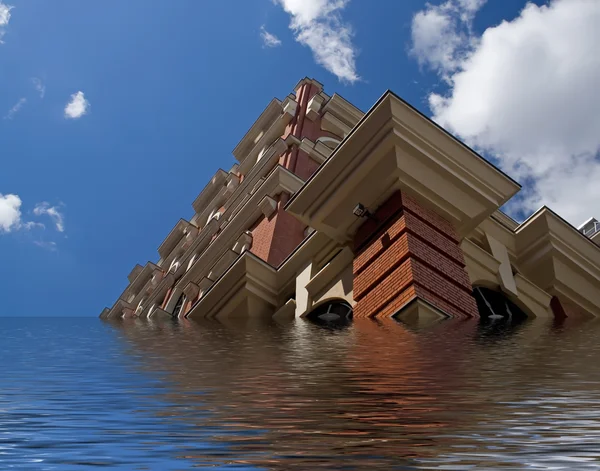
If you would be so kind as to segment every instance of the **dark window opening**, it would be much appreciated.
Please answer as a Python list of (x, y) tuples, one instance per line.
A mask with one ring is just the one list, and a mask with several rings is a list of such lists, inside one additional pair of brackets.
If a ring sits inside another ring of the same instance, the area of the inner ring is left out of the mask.
[(182, 294), (179, 298), (174, 308), (173, 313), (173, 317), (179, 317), (180, 314), (185, 304), (186, 298), (185, 294)]
[(476, 300), (480, 317), (480, 326), (483, 332), (491, 334), (496, 333), (506, 333), (515, 329), (526, 322), (528, 318), (527, 314), (510, 300), (501, 292), (482, 287), (475, 287), (473, 294)]
[(326, 303), (319, 306), (305, 317), (310, 321), (318, 325), (333, 327), (343, 327), (349, 325), (351, 322), (353, 314), (352, 307), (347, 303), (340, 301), (336, 301), (334, 302)]

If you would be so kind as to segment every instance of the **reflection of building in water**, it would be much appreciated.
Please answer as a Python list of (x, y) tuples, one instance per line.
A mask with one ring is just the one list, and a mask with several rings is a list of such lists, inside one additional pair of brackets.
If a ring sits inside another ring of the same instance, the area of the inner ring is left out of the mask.
[[(193, 218), (177, 222), (158, 249), (159, 262), (136, 265), (129, 275), (129, 284), (113, 306), (102, 311), (101, 317), (163, 317), (215, 318), (235, 320), (266, 316), (278, 318), (301, 317), (319, 310), (312, 318), (331, 324), (336, 312), (323, 310), (323, 302), (351, 306), (355, 318), (394, 317), (409, 324), (426, 324), (450, 317), (458, 319), (482, 316), (494, 328), (530, 317), (556, 318), (558, 323), (600, 314), (600, 251), (596, 219), (586, 222), (578, 231), (545, 206), (519, 225), (499, 210), (518, 192), (521, 186), (391, 92), (385, 93), (366, 114), (338, 95), (327, 95), (317, 81), (304, 78), (284, 100), (273, 99), (232, 152), (238, 161), (229, 171), (219, 170), (193, 202)], [(347, 322), (346, 312), (339, 319)]]
[[(582, 404), (570, 403), (564, 394), (596, 400), (600, 370), (581, 353), (597, 351), (596, 336), (589, 320), (584, 328), (569, 329), (557, 334), (548, 320), (536, 319), (521, 325), (519, 336), (498, 337), (492, 342), (478, 342), (478, 322), (473, 319), (449, 319), (419, 331), (389, 319), (367, 322), (358, 320), (348, 329), (334, 330), (299, 321), (282, 324), (264, 322), (246, 326), (234, 323), (228, 326), (203, 319), (198, 322), (153, 319), (154, 324), (132, 319), (114, 323), (130, 345), (140, 366), (165, 380), (166, 403), (182, 405), (172, 411), (166, 409), (162, 417), (189, 422), (228, 448), (220, 455), (179, 453), (200, 463), (217, 462), (225, 456), (235, 464), (248, 463), (270, 469), (331, 469), (334, 462), (339, 469), (374, 469), (367, 466), (409, 467), (417, 460), (433, 460), (445, 453), (460, 452), (477, 457), (477, 465), (498, 469), (489, 447), (501, 444), (476, 441), (502, 434), (509, 428), (529, 430), (542, 447), (544, 438), (586, 426), (580, 421), (564, 423)], [(517, 456), (522, 450), (522, 442), (504, 450)], [(566, 401), (561, 407), (552, 408), (551, 398)], [(525, 409), (510, 405), (525, 401), (532, 401)]]

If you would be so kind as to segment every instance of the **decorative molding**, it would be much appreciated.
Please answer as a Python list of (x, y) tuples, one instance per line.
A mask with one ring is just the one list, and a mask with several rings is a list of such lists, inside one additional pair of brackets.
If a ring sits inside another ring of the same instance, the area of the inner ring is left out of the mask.
[(231, 172), (228, 176), (226, 186), (226, 192), (229, 196), (230, 195), (236, 190), (240, 183), (240, 178), (236, 175), (232, 173)]
[(447, 320), (452, 317), (433, 306), (433, 305), (420, 298), (414, 298), (398, 310), (392, 317), (398, 321), (412, 328), (422, 329), (423, 328), (429, 328), (442, 322)]
[(283, 103), (283, 113), (288, 115), (291, 118), (295, 117), (298, 105), (298, 103), (292, 98), (288, 97)]
[(155, 306), (152, 307), (155, 308), (151, 310), (148, 315), (148, 318), (155, 318), (172, 319), (172, 315), (167, 312), (159, 307)]
[(129, 282), (132, 283), (137, 277), (141, 272), (143, 269), (143, 268), (140, 264), (136, 264), (129, 274), (128, 277)]
[(272, 317), (277, 322), (289, 322), (295, 318), (296, 304), (295, 299), (290, 299), (274, 313)]
[(522, 224), (516, 230), (517, 245), (519, 252), (519, 268), (527, 278), (549, 294), (563, 296), (596, 316), (600, 315), (600, 248), (548, 208), (543, 207)]
[(188, 301), (192, 301), (196, 299), (199, 293), (200, 289), (198, 285), (194, 283), (191, 282), (187, 284), (183, 290), (184, 295), (185, 294), (186, 298)]
[(353, 207), (359, 202), (366, 207), (376, 207), (383, 203), (390, 195), (399, 190), (414, 197), (425, 207), (433, 210), (456, 227), (460, 237), (466, 236), (514, 195), (520, 188), (518, 184), (389, 91), (371, 110), (288, 203), (286, 209), (302, 221), (342, 243), (350, 241), (361, 222), (353, 215)]
[(340, 137), (345, 138), (350, 132), (352, 128), (348, 125), (335, 116), (330, 112), (326, 112), (322, 115), (321, 124), (321, 129), (325, 131), (330, 132)]
[(349, 102), (337, 94), (334, 94), (327, 102), (324, 106), (322, 111), (331, 113), (344, 122), (350, 127), (354, 127), (363, 117), (365, 114)]
[(277, 207), (277, 202), (270, 196), (266, 195), (259, 203), (259, 207), (266, 218), (268, 218), (276, 211)]
[(237, 145), (233, 151), (233, 155), (239, 162), (243, 162), (251, 149), (256, 143), (257, 136), (272, 124), (281, 114), (283, 110), (282, 102), (277, 99), (273, 99), (268, 105)]
[(238, 254), (241, 254), (250, 249), (252, 245), (253, 239), (252, 233), (249, 231), (244, 231), (238, 238), (232, 248), (233, 251)]
[(310, 295), (313, 297), (319, 292), (336, 277), (345, 268), (352, 263), (354, 256), (352, 250), (348, 247), (344, 247), (341, 251), (318, 272), (314, 275), (306, 285), (306, 288)]
[(277, 286), (278, 282), (276, 270), (247, 250), (243, 255), (239, 257), (201, 297), (188, 313), (186, 317), (226, 317), (243, 307), (242, 311), (251, 316), (263, 316), (274, 311), (277, 304)]
[(228, 173), (220, 168), (211, 179), (209, 183), (205, 187), (197, 197), (192, 204), (193, 209), (196, 213), (200, 213), (208, 203), (225, 183)]
[(319, 94), (313, 96), (308, 103), (307, 108), (306, 114), (307, 118), (313, 121), (317, 120), (319, 118), (321, 109), (325, 101), (325, 97)]
[(309, 78), (305, 77), (298, 82), (294, 88), (296, 95), (299, 93), (300, 89), (303, 85), (311, 85), (315, 87), (316, 87), (319, 92), (322, 92), (323, 86), (321, 83), (314, 79)]
[(224, 253), (214, 265), (209, 272), (207, 276), (213, 282), (218, 280), (222, 275), (231, 265), (235, 261), (238, 256), (238, 254), (232, 250), (229, 250)]
[[(320, 164), (326, 161), (327, 157), (331, 152), (330, 148), (328, 154), (321, 152), (325, 149), (318, 150), (316, 147), (316, 144), (307, 138), (303, 138), (300, 144), (299, 149), (307, 153), (311, 159)], [(322, 145), (323, 148), (327, 146)]]
[(177, 246), (183, 237), (184, 236), (184, 232), (187, 228), (190, 232), (194, 226), (190, 222), (183, 219), (180, 219), (161, 244), (158, 249), (159, 254), (162, 259), (166, 259)]
[(516, 296), (518, 295), (516, 283), (513, 275), (513, 271), (509, 256), (507, 249), (504, 245), (489, 234), (486, 233), (486, 237), (488, 244), (491, 248), (492, 254), (496, 260), (500, 261), (498, 276), (503, 289), (511, 293)]
[(521, 301), (536, 317), (547, 318), (553, 316), (550, 306), (552, 296), (540, 288), (522, 275), (520, 274), (516, 274), (515, 279), (518, 295), (517, 300)]
[(213, 281), (206, 277), (204, 277), (198, 284), (199, 289), (198, 298), (200, 299), (210, 288), (214, 283)]
[(464, 238), (461, 244), (461, 248), (465, 257), (466, 269), (472, 285), (484, 285), (496, 287), (500, 284), (498, 275), (499, 273), (501, 262), (473, 242)]

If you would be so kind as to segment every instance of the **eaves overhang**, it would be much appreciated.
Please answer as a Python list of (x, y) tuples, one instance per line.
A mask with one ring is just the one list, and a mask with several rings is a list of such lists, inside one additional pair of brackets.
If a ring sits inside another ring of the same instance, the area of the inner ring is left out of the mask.
[(519, 191), (520, 185), (486, 160), (394, 94), (388, 91), (360, 121), (326, 161), (288, 202), (286, 209), (305, 223), (340, 242), (349, 241), (362, 221), (356, 219), (352, 211), (358, 202), (373, 210), (397, 189), (410, 193), (454, 224), (461, 236), (465, 236)]
[(228, 174), (225, 170), (219, 168), (213, 177), (212, 177), (210, 181), (197, 197), (192, 204), (192, 206), (195, 212), (198, 213), (202, 212), (205, 206), (211, 201), (213, 197), (221, 187), (225, 184)]
[(276, 269), (247, 250), (240, 256), (233, 263), (192, 308), (186, 317), (191, 318), (214, 318), (231, 315), (240, 304), (244, 304), (244, 309), (248, 309), (248, 302), (271, 314), (277, 305), (277, 290), (278, 282)]
[(256, 138), (265, 127), (269, 127), (272, 123), (282, 112), (282, 102), (278, 99), (274, 98), (268, 105), (234, 149), (233, 154), (236, 159), (241, 162), (246, 158), (246, 154), (254, 147)]
[(174, 248), (175, 248), (182, 238), (186, 229), (190, 229), (195, 228), (190, 222), (183, 219), (180, 219), (165, 239), (158, 248), (158, 252), (161, 258), (166, 258)]
[(283, 192), (293, 194), (302, 185), (303, 181), (284, 167), (276, 165), (261, 185), (250, 197), (229, 222), (221, 231), (215, 239), (197, 259), (192, 266), (181, 278), (179, 282), (183, 285), (200, 278), (211, 269), (220, 256), (226, 251), (234, 246), (236, 240), (242, 232), (255, 222), (262, 213), (260, 204), (264, 197), (273, 197)]
[(137, 297), (137, 295), (144, 286), (156, 271), (162, 272), (162, 269), (152, 262), (148, 261), (139, 274), (133, 281), (129, 287), (130, 292), (135, 293)]
[(517, 250), (519, 255), (518, 262), (519, 269), (533, 282), (551, 294), (566, 297), (596, 316), (600, 316), (600, 247), (553, 211), (544, 206), (537, 211), (519, 226), (516, 231)]

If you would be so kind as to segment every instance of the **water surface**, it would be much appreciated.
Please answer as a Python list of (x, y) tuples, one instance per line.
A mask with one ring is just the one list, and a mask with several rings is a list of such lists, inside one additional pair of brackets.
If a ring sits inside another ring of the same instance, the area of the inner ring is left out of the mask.
[(558, 325), (539, 320), (508, 328), (481, 325), (476, 321), (447, 321), (421, 327), (394, 322), (357, 322), (338, 330), (301, 321), (283, 324), (271, 323), (120, 322), (109, 325), (96, 319), (0, 318), (0, 469), (26, 470), (184, 470), (200, 468), (262, 470), (318, 469), (463, 470), (600, 470), (600, 323), (592, 321)]

